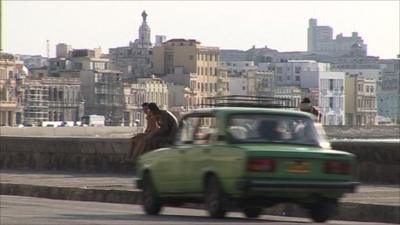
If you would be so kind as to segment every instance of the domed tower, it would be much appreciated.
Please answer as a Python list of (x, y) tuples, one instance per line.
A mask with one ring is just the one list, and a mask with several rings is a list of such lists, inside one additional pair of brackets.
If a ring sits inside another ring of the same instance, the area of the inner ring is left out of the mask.
[(139, 42), (142, 44), (146, 44), (151, 45), (150, 37), (151, 33), (150, 27), (148, 25), (146, 20), (147, 18), (147, 14), (144, 10), (142, 13), (143, 22), (139, 28)]

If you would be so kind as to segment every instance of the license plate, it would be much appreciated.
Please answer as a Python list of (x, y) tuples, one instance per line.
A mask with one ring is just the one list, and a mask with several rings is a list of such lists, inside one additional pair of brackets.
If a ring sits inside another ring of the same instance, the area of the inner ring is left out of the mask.
[(287, 170), (285, 171), (292, 173), (308, 173), (310, 171), (311, 167), (311, 166), (310, 162), (295, 160), (297, 161), (291, 161), (287, 163)]

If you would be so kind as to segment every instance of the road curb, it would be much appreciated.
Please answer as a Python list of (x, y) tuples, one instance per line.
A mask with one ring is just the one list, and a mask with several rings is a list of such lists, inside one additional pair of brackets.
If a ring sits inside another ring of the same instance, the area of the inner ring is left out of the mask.
[[(75, 187), (69, 187), (47, 186), (23, 184), (5, 183), (0, 183), (0, 195), (11, 195), (35, 197), (66, 200), (89, 201), (129, 204), (141, 204), (141, 192), (138, 190), (126, 190), (102, 189)], [(351, 203), (345, 202), (340, 204), (337, 215), (331, 219), (340, 220), (360, 221), (369, 222), (400, 223), (400, 206), (384, 205), (371, 204)], [(308, 217), (307, 211), (297, 205), (291, 204), (279, 204), (279, 205), (269, 208), (264, 211), (265, 214), (271, 215), (303, 217)], [(198, 204), (189, 204), (184, 207), (201, 209), (203, 207)]]

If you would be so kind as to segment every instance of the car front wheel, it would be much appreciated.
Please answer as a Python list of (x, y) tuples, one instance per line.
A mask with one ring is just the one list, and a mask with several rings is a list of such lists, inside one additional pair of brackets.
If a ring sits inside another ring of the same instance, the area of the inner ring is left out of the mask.
[(205, 205), (210, 217), (215, 218), (222, 218), (225, 216), (226, 212), (225, 206), (226, 202), (226, 197), (219, 183), (218, 179), (214, 176), (209, 176), (206, 181), (205, 188)]
[(161, 210), (162, 206), (160, 199), (157, 196), (157, 194), (150, 175), (146, 174), (143, 179), (143, 206), (145, 213), (149, 215), (158, 215)]
[(337, 200), (325, 199), (323, 199), (318, 202), (313, 204), (310, 208), (310, 215), (314, 222), (316, 222), (320, 223), (325, 222), (331, 217), (335, 214), (338, 206)]

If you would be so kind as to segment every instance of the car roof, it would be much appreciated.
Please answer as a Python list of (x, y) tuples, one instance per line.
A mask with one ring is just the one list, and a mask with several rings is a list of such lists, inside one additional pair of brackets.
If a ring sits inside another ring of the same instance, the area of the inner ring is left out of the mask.
[(306, 117), (312, 119), (312, 115), (309, 113), (300, 111), (296, 109), (290, 108), (268, 108), (246, 107), (215, 107), (213, 108), (204, 108), (196, 109), (188, 113), (188, 115), (191, 114), (207, 114), (211, 113), (232, 114), (243, 114), (241, 113), (248, 114), (246, 113), (253, 114), (258, 114), (260, 113), (289, 116), (293, 116)]

